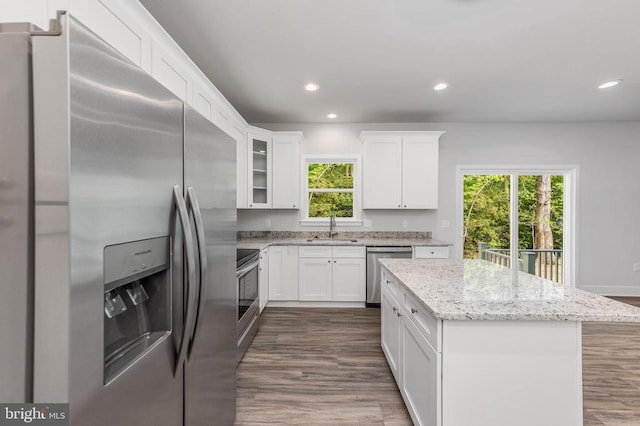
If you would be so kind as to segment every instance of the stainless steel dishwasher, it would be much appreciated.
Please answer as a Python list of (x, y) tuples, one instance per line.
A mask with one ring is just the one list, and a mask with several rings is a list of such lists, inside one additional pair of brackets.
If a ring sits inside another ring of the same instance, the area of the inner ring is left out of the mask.
[(383, 258), (412, 258), (412, 247), (367, 247), (366, 270), (366, 307), (380, 306), (381, 300), (380, 264), (378, 263), (378, 259)]

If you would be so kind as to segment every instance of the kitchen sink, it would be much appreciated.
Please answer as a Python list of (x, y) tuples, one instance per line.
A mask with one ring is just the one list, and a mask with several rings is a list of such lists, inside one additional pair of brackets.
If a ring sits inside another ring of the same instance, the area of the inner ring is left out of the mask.
[(356, 239), (346, 239), (326, 238), (312, 238), (305, 241), (310, 242), (352, 242), (354, 243), (359, 241)]

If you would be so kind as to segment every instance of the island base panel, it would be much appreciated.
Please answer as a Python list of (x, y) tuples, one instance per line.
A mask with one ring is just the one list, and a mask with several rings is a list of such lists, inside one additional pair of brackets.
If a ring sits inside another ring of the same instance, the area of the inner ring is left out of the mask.
[(466, 425), (483, 426), (537, 426), (541, 425), (578, 426), (583, 425), (582, 391), (581, 323), (573, 321), (443, 321), (442, 379), (442, 426), (462, 426)]

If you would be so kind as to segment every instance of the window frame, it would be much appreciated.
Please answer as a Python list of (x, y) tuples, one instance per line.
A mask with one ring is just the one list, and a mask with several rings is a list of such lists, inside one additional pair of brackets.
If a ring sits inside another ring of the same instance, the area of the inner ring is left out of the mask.
[(312, 163), (354, 163), (353, 179), (354, 179), (352, 192), (353, 194), (353, 218), (347, 218), (337, 217), (335, 222), (343, 226), (362, 226), (361, 189), (361, 159), (360, 155), (351, 154), (335, 155), (313, 155), (311, 154), (302, 156), (301, 167), (302, 170), (301, 177), (303, 181), (301, 187), (301, 209), (300, 224), (304, 226), (325, 225), (329, 225), (329, 218), (311, 218), (308, 216), (309, 212), (308, 197), (309, 192), (345, 192), (335, 189), (326, 189), (322, 190), (314, 189), (310, 190), (308, 186), (308, 166)]
[[(463, 231), (464, 221), (463, 215), (464, 207), (464, 175), (511, 175), (510, 216), (511, 229), (517, 229), (518, 221), (518, 177), (522, 175), (564, 175), (563, 202), (563, 246), (564, 250), (563, 259), (563, 283), (574, 288), (578, 279), (576, 271), (576, 240), (577, 218), (576, 214), (577, 198), (577, 184), (579, 169), (578, 165), (526, 165), (516, 166), (494, 165), (457, 165), (456, 170), (456, 226), (455, 259), (463, 259), (464, 244), (464, 235)], [(516, 264), (518, 243), (517, 233), (510, 238), (511, 263)], [(513, 269), (516, 275), (517, 270)]]

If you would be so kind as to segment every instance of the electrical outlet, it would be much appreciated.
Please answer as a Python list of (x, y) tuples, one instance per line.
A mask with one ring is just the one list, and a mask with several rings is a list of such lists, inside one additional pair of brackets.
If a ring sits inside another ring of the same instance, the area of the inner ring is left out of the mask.
[(634, 263), (633, 266), (633, 271), (636, 272), (640, 272), (640, 263)]
[(441, 228), (446, 229), (450, 227), (450, 221), (448, 220), (442, 220), (441, 223)]
[(364, 227), (370, 228), (371, 226), (372, 228), (372, 220), (364, 220)]
[(268, 228), (272, 227), (271, 226), (271, 221), (270, 219), (266, 219), (265, 222), (265, 226)]
[(407, 220), (403, 220), (402, 223), (402, 225), (403, 229), (407, 229), (408, 227), (408, 222)]

